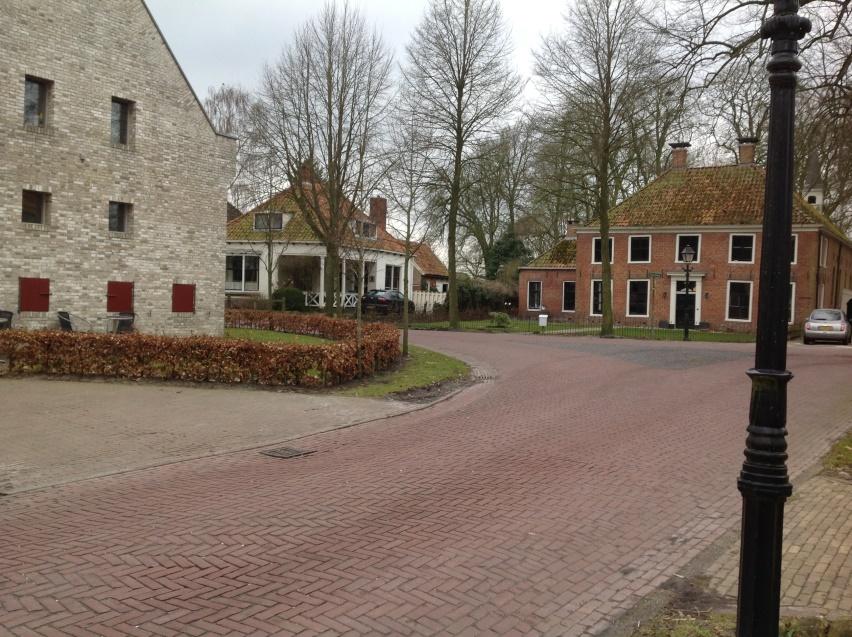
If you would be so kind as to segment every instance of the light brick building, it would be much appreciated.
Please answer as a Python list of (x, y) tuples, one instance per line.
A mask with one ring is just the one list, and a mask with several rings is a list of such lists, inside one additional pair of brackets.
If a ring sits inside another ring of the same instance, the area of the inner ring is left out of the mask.
[[(756, 327), (765, 176), (765, 169), (753, 162), (753, 140), (742, 140), (739, 164), (728, 166), (688, 167), (685, 144), (675, 148), (672, 168), (609, 212), (614, 321), (652, 326), (689, 324), (725, 331), (753, 331)], [(820, 212), (820, 193), (815, 191), (806, 198), (795, 194), (791, 254), (791, 322), (799, 326), (815, 307), (852, 308), (852, 241)], [(601, 240), (598, 228), (593, 225), (575, 229), (553, 249), (520, 270), (519, 306), (529, 316), (545, 312), (555, 319), (595, 320), (601, 318)], [(687, 296), (681, 251), (689, 244), (697, 251)]]
[(222, 333), (224, 296), (221, 274), (224, 265), (226, 193), (234, 168), (235, 142), (215, 132), (143, 0), (65, 0), (44, 5), (26, 0), (4, 0), (0, 52), (0, 228), (0, 310), (15, 311), (14, 325), (25, 328), (56, 327), (58, 311), (66, 311), (91, 323), (95, 329), (107, 329), (109, 315), (133, 312), (138, 331), (169, 334)]

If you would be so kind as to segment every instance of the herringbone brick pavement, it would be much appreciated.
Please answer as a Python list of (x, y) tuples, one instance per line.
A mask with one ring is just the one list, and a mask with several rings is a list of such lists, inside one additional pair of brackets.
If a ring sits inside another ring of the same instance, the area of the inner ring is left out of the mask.
[[(416, 335), (416, 343), (454, 352), (493, 371), (494, 379), (431, 409), (380, 422), (303, 439), (298, 446), (318, 452), (302, 459), (278, 460), (246, 451), (82, 482), (0, 499), (0, 622), (7, 635), (590, 635), (664, 582), (738, 520), (740, 502), (735, 483), (744, 439), (749, 387), (744, 371), (751, 363), (750, 346), (663, 343), (444, 333)], [(814, 462), (852, 419), (852, 348), (794, 347), (791, 352), (791, 464), (795, 474)]]

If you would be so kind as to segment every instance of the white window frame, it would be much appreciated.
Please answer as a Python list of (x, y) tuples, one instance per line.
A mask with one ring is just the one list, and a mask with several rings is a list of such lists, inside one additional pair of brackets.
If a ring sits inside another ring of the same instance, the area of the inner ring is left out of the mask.
[[(562, 283), (562, 300), (561, 311), (564, 313), (576, 313), (577, 299), (577, 294), (576, 296), (577, 289), (576, 280), (563, 280)], [(574, 310), (565, 310), (565, 283), (572, 283), (574, 286)]]
[(818, 287), (818, 304), (817, 309), (821, 309), (825, 307), (825, 283), (820, 283)]
[[(602, 260), (597, 262), (595, 259), (595, 246), (596, 242), (601, 242), (602, 237), (598, 236), (593, 238), (591, 259), (592, 264), (603, 264)], [(615, 237), (609, 236), (610, 246), (610, 265), (614, 264), (615, 241)]]
[[(740, 264), (755, 264), (756, 240), (756, 233), (730, 233), (729, 238), (729, 244), (728, 263), (733, 265)], [(746, 261), (734, 261), (732, 252), (733, 250), (733, 238), (736, 237), (743, 237), (748, 236), (752, 238), (751, 260)]]
[[(527, 282), (527, 310), (541, 310), (542, 306), (543, 286), (541, 280), (531, 280)], [(539, 286), (539, 305), (534, 307), (530, 305), (530, 285), (536, 282)]]
[[(754, 285), (753, 281), (743, 280), (728, 280), (726, 287), (726, 306), (725, 319), (727, 322), (752, 323), (754, 289)], [(732, 283), (741, 283), (749, 285), (749, 302), (748, 319), (736, 319), (730, 318), (730, 288)]]
[(827, 263), (827, 258), (828, 242), (825, 236), (820, 236), (820, 248), (819, 267), (826, 267)]
[[(242, 262), (240, 288), (239, 289), (227, 287), (228, 282), (226, 278), (226, 292), (255, 293), (260, 293), (260, 275), (261, 267), (259, 255), (250, 253), (235, 253), (226, 255), (226, 276), (227, 274), (227, 257), (240, 257)], [(257, 290), (246, 290), (246, 258), (256, 258), (258, 261), (257, 273), (258, 271)]]
[[(284, 227), (284, 222), (283, 213), (274, 211), (270, 212), (256, 212), (253, 219), (253, 231), (260, 232), (281, 232)], [(281, 219), (281, 228), (273, 228), (267, 227), (263, 228), (259, 228), (257, 223), (258, 219), (262, 215), (267, 216), (268, 222), (271, 226), (272, 215), (278, 215)]]
[[(635, 318), (649, 318), (651, 299), (650, 295), (651, 291), (650, 279), (627, 279), (626, 297), (625, 316)], [(631, 283), (638, 283), (643, 281), (646, 285), (647, 296), (646, 297), (646, 312), (643, 314), (630, 314), (630, 291)]]
[[(403, 278), (402, 275), (402, 267), (403, 266), (385, 263), (385, 274), (384, 289), (388, 291), (402, 291)], [(399, 273), (396, 288), (393, 288), (395, 275), (398, 269)], [(390, 281), (388, 281), (388, 268), (391, 268), (391, 274)]]
[[(601, 317), (603, 314), (596, 314), (593, 312), (594, 302), (594, 283), (600, 281), (602, 286), (602, 279), (598, 278), (590, 280), (590, 295), (589, 299), (590, 303), (589, 310), (589, 315), (595, 317)], [(612, 293), (615, 281), (611, 280), (611, 300), (612, 298)]]
[[(643, 235), (628, 235), (628, 263), (641, 263), (646, 264), (652, 262), (652, 235), (648, 234)], [(632, 250), (632, 238), (648, 238), (648, 260), (638, 261), (633, 259)]]
[(675, 263), (684, 263), (684, 261), (680, 260), (680, 252), (679, 247), (680, 241), (680, 237), (687, 237), (698, 236), (698, 248), (694, 259), (692, 263), (700, 263), (700, 259), (702, 250), (702, 234), (698, 233), (683, 233), (676, 235), (675, 248)]
[(793, 253), (791, 263), (791, 265), (796, 265), (798, 257), (799, 236), (797, 233), (793, 233), (792, 236), (794, 244), (793, 247)]

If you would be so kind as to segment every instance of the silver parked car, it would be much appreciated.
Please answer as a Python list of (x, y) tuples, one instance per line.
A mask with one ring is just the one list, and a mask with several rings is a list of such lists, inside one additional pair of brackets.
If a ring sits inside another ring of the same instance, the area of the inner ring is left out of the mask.
[(803, 330), (803, 343), (809, 344), (817, 340), (836, 341), (848, 345), (852, 339), (852, 329), (843, 311), (836, 309), (815, 309), (806, 321)]

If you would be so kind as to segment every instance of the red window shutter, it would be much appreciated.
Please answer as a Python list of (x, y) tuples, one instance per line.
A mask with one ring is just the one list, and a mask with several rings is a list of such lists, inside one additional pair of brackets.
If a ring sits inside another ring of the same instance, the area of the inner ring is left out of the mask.
[(123, 282), (109, 281), (107, 284), (107, 312), (124, 313), (133, 313), (133, 304), (134, 284), (131, 282)]
[(193, 313), (195, 310), (195, 284), (173, 284), (172, 301), (172, 311), (178, 313)]
[(38, 278), (19, 278), (19, 312), (48, 312), (50, 301), (50, 280)]

